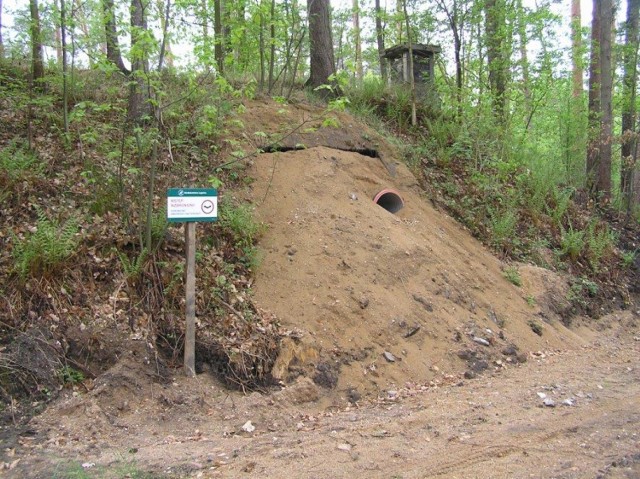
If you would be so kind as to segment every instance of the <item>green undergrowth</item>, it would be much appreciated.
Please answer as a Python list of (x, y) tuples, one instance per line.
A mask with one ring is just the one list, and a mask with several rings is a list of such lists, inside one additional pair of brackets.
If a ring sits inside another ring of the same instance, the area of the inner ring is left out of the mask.
[[(402, 149), (404, 158), (432, 199), (459, 221), (476, 237), (495, 251), (498, 256), (508, 261), (530, 262), (545, 268), (566, 272), (576, 279), (569, 298), (573, 306), (572, 314), (581, 312), (598, 316), (612, 308), (629, 306), (629, 293), (637, 274), (635, 249), (629, 249), (639, 224), (621, 227), (618, 215), (611, 209), (597, 209), (580, 185), (584, 184), (583, 163), (584, 152), (571, 147), (557, 148), (557, 144), (576, 142), (584, 128), (571, 112), (576, 106), (549, 102), (532, 124), (520, 125), (515, 117), (507, 124), (498, 124), (487, 110), (477, 109), (452, 113), (436, 101), (423, 100), (418, 107), (418, 125), (412, 128), (407, 122), (410, 110), (409, 88), (387, 87), (379, 79), (370, 77), (347, 91), (352, 111), (369, 123), (385, 125), (407, 141)], [(516, 268), (508, 267), (503, 273), (509, 281), (518, 286), (522, 283)], [(562, 94), (559, 90), (550, 92), (550, 96)]]

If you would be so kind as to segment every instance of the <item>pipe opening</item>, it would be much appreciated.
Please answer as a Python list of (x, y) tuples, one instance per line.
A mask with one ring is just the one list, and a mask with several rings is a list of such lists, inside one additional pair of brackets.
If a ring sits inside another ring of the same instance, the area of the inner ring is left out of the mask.
[(373, 200), (374, 202), (389, 212), (394, 214), (401, 210), (404, 206), (404, 202), (402, 198), (398, 192), (394, 190), (390, 189), (384, 189), (375, 195)]

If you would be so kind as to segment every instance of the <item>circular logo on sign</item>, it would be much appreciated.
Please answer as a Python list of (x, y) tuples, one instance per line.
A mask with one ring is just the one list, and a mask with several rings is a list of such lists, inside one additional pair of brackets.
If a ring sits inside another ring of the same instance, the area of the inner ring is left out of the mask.
[(203, 213), (207, 214), (207, 215), (212, 213), (214, 209), (214, 205), (212, 201), (208, 200), (206, 200), (202, 202), (201, 208), (203, 212)]

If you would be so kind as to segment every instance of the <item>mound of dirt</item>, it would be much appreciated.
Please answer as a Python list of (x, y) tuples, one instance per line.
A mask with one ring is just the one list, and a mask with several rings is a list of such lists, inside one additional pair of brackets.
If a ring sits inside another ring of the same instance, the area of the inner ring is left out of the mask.
[[(306, 149), (262, 154), (254, 160), (250, 173), (256, 180), (247, 196), (255, 203), (258, 217), (269, 226), (260, 244), (264, 254), (255, 282), (256, 300), (261, 306), (274, 312), (288, 328), (296, 331), (295, 339), (286, 339), (274, 372), (286, 383), (301, 375), (311, 377), (320, 385), (352, 397), (388, 390), (410, 383), (426, 384), (474, 376), (477, 372), (525, 360), (527, 352), (581, 344), (581, 339), (561, 324), (550, 307), (533, 301), (544, 294), (511, 285), (503, 276), (503, 265), (455, 221), (433, 208), (409, 170), (391, 157), (393, 150), (377, 133), (340, 116), (341, 125), (351, 122), (352, 128), (341, 128), (339, 141), (325, 141), (331, 137), (331, 127), (320, 127), (303, 139)], [(404, 207), (394, 215), (371, 200), (383, 188), (394, 188), (404, 200)], [(383, 159), (357, 153), (378, 149), (385, 152)], [(249, 109), (246, 116), (260, 122), (261, 111)], [(344, 148), (343, 144), (359, 145), (357, 150)]]

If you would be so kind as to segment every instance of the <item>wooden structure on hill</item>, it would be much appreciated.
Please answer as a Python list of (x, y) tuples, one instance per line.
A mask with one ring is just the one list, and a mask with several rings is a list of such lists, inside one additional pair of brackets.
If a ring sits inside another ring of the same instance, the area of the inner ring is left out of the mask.
[[(423, 97), (429, 96), (435, 92), (434, 86), (435, 56), (441, 52), (441, 47), (436, 45), (418, 44), (412, 44), (413, 60), (413, 73), (418, 96)], [(409, 44), (402, 44), (386, 49), (383, 57), (387, 60), (390, 67), (390, 81), (396, 83), (409, 83), (410, 79)]]

